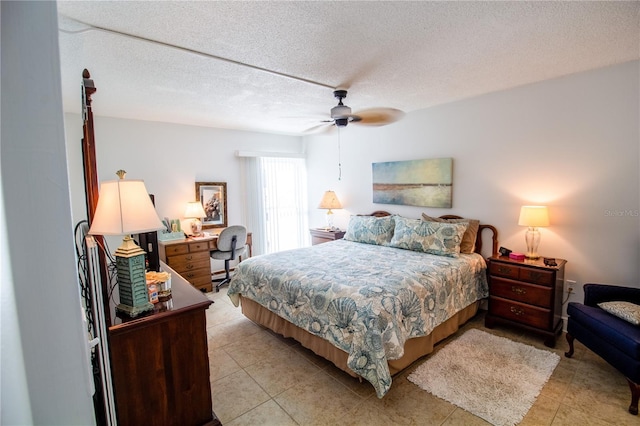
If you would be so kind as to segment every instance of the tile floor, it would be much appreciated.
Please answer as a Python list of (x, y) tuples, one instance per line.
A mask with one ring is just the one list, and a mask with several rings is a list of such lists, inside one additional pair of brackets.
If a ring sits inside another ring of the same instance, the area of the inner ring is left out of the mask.
[[(361, 383), (290, 339), (286, 339), (250, 322), (232, 305), (224, 288), (218, 293), (209, 293), (208, 297), (215, 301), (206, 312), (213, 410), (225, 426), (250, 425), (474, 425), (489, 425), (485, 421), (420, 389), (405, 378), (426, 358), (420, 360), (393, 378), (392, 388), (382, 400), (377, 398), (371, 385), (366, 382)], [(521, 425), (640, 425), (640, 417), (629, 414), (630, 392), (625, 378), (578, 342), (573, 359), (564, 358), (563, 352), (569, 348), (563, 336), (554, 350), (563, 358)], [(510, 328), (485, 329), (482, 311), (453, 337), (470, 328), (477, 328), (545, 349), (541, 339)]]

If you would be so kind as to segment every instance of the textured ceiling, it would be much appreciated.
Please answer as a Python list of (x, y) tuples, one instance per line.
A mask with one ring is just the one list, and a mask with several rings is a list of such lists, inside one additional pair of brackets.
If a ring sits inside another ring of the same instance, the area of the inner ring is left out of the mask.
[(338, 87), (350, 89), (344, 102), (355, 111), (375, 107), (392, 107), (408, 112), (447, 102), (640, 58), (640, 2), (283, 2), (58, 1), (63, 98), (65, 111), (80, 112), (81, 72), (87, 67), (99, 90), (94, 97), (95, 115), (299, 135), (328, 117), (330, 108), (337, 103), (331, 91)]

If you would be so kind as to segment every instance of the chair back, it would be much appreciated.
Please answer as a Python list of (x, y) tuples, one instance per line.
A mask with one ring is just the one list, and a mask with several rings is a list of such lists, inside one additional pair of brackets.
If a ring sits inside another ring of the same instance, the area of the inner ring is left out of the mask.
[(239, 225), (232, 225), (222, 230), (218, 237), (217, 246), (217, 250), (220, 251), (229, 252), (233, 250), (239, 250), (246, 246), (247, 232), (246, 227)]

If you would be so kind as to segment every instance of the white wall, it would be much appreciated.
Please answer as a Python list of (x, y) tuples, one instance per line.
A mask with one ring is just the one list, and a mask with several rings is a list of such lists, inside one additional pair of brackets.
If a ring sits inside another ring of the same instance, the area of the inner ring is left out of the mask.
[[(303, 153), (303, 144), (300, 137), (199, 127), (165, 123), (100, 117), (100, 93), (110, 89), (100, 85), (100, 81), (94, 81), (98, 91), (92, 96), (96, 145), (97, 167), (100, 181), (117, 179), (115, 172), (120, 169), (127, 171), (127, 179), (144, 179), (148, 191), (155, 195), (156, 209), (160, 217), (178, 218), (182, 220), (187, 201), (195, 201), (195, 182), (227, 182), (228, 225), (246, 223), (244, 212), (244, 185), (241, 159), (235, 156), (237, 150), (247, 151)], [(70, 172), (74, 223), (86, 218), (81, 146), (82, 132), (82, 123), (80, 115), (68, 113), (64, 116), (67, 135), (67, 152)], [(109, 242), (113, 250), (117, 247), (111, 238)]]
[[(311, 226), (323, 226), (324, 212), (316, 209), (323, 191), (334, 188), (345, 209), (336, 213), (336, 223), (343, 228), (347, 226), (349, 215), (385, 210), (417, 218), (424, 211), (431, 215), (454, 214), (478, 219), (498, 227), (501, 245), (517, 251), (525, 252), (525, 228), (517, 226), (520, 205), (543, 204), (550, 206), (551, 226), (543, 229), (539, 252), (542, 256), (568, 259), (566, 278), (577, 281), (578, 292), (570, 300), (583, 301), (582, 284), (589, 282), (624, 284), (640, 287), (639, 146), (639, 62), (632, 62), (460, 101), (410, 113), (401, 121), (381, 128), (367, 128), (350, 125), (341, 131), (342, 181), (337, 180), (338, 133), (306, 137), (308, 162)], [(440, 209), (372, 204), (371, 167), (372, 162), (394, 161), (452, 156), (454, 160), (453, 205), (452, 209)]]
[(92, 401), (87, 384), (90, 378), (87, 362), (85, 329), (82, 320), (75, 256), (66, 163), (57, 36), (56, 2), (2, 2), (0, 7), (2, 22), (2, 81), (1, 171), (2, 199), (0, 203), (1, 293), (1, 377), (0, 424), (84, 425), (95, 424)]

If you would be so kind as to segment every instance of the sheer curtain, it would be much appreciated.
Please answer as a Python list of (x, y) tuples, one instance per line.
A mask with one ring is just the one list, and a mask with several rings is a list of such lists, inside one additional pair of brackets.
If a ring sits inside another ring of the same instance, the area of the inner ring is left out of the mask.
[(281, 156), (245, 156), (243, 160), (246, 192), (245, 215), (245, 220), (248, 230), (252, 232), (253, 254), (264, 254), (307, 246), (310, 242), (308, 223), (306, 163), (304, 158)]

